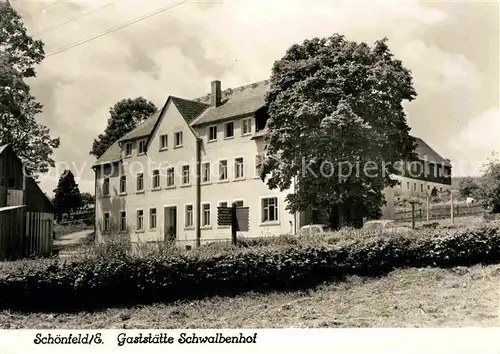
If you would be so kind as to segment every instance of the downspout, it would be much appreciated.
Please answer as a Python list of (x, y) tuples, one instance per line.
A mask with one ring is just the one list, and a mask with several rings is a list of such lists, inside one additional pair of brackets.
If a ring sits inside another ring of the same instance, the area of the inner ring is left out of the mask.
[(201, 246), (201, 158), (202, 140), (197, 137), (196, 140), (196, 215), (197, 213), (196, 222), (196, 246), (199, 247)]

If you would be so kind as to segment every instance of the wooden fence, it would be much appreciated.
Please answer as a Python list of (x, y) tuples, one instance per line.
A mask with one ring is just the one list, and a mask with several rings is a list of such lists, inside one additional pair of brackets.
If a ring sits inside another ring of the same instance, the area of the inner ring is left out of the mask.
[[(484, 211), (483, 207), (479, 205), (471, 206), (466, 206), (457, 204), (453, 206), (453, 216), (456, 217), (470, 216), (479, 215), (483, 213)], [(442, 206), (436, 206), (429, 208), (429, 221), (436, 220), (451, 218), (451, 205), (444, 205)], [(396, 221), (407, 222), (412, 222), (412, 211), (410, 210), (408, 211), (401, 211), (395, 212), (394, 218)], [(427, 221), (427, 209), (425, 207), (415, 208), (414, 213), (415, 221), (418, 222)]]
[(48, 213), (26, 212), (24, 206), (11, 206), (0, 208), (0, 261), (7, 260), (14, 260), (31, 256), (42, 257), (51, 255), (53, 246), (53, 229), (54, 219), (53, 214)]

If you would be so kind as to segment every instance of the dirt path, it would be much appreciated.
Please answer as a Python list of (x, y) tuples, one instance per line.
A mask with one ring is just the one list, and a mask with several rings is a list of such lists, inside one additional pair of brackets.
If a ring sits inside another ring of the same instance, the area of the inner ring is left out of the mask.
[(54, 240), (54, 248), (58, 249), (69, 248), (77, 246), (81, 244), (82, 244), (86, 237), (88, 237), (93, 231), (93, 229), (86, 229), (88, 230), (84, 230), (76, 232), (75, 232), (58, 237), (58, 239)]

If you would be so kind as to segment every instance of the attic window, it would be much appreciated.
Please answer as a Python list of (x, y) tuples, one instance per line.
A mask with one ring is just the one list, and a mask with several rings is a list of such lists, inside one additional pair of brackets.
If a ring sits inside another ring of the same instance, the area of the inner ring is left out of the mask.
[(174, 147), (181, 147), (183, 143), (183, 139), (182, 132), (176, 132), (174, 136)]
[(127, 143), (125, 146), (125, 156), (129, 157), (130, 156), (132, 155), (132, 143)]
[(146, 141), (145, 139), (140, 141), (139, 142), (138, 154), (144, 154), (146, 151)]

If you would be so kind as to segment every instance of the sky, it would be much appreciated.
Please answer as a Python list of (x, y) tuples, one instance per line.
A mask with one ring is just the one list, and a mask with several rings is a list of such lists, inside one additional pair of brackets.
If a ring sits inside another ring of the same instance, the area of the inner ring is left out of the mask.
[[(439, 153), (453, 162), (455, 176), (478, 175), (483, 164), (494, 151), (500, 151), (499, 68), (499, 5), (498, 1), (480, 2), (451, 1), (441, 2), (398, 0), (190, 0), (182, 3), (178, 0), (77, 1), (37, 1), (11, 0), (11, 5), (21, 14), (30, 35), (44, 41), (47, 58), (37, 67), (37, 78), (30, 81), (35, 96), (45, 107), (38, 120), (50, 128), (53, 136), (61, 137), (61, 146), (53, 153), (57, 166), (42, 178), (40, 185), (50, 196), (63, 169), (71, 168), (83, 193), (95, 191), (91, 167), (95, 159), (88, 154), (94, 138), (104, 131), (111, 107), (121, 99), (142, 96), (161, 107), (169, 94), (192, 99), (210, 92), (210, 80), (221, 80), (223, 89), (267, 79), (274, 62), (283, 56), (287, 48), (308, 38), (329, 36), (334, 33), (344, 34), (347, 39), (370, 43), (387, 36), (392, 51), (413, 74), (417, 98), (405, 106), (412, 134), (421, 137)], [(134, 21), (135, 23), (115, 31), (109, 31)], [(159, 14), (135, 21), (163, 9)]]

